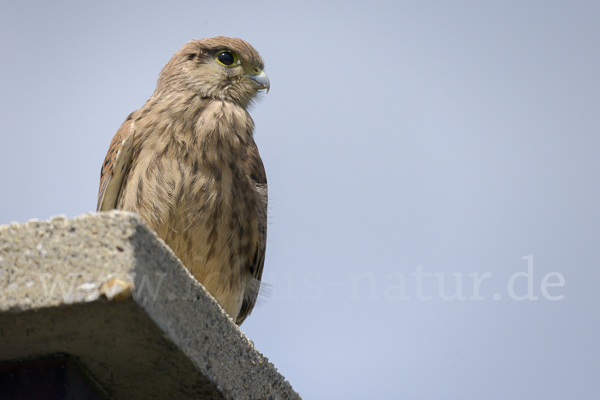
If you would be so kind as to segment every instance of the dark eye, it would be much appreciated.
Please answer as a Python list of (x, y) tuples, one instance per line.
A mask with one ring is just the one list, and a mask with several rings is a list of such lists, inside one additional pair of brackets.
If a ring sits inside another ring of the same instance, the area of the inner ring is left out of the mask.
[(235, 59), (234, 55), (230, 52), (226, 51), (221, 51), (217, 56), (217, 60), (222, 64), (226, 66), (230, 66), (234, 63)]

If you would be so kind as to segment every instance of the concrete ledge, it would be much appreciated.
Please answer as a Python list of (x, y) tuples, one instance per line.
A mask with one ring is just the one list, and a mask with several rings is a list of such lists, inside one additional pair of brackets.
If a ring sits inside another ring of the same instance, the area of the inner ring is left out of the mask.
[(0, 361), (41, 357), (56, 353), (69, 354), (84, 366), (110, 397), (117, 399), (172, 399), (224, 398), (247, 399), (300, 399), (289, 384), (243, 334), (212, 297), (188, 272), (165, 244), (151, 232), (136, 214), (113, 211), (99, 214), (87, 214), (70, 220), (60, 217), (42, 222), (37, 221), (0, 227)]

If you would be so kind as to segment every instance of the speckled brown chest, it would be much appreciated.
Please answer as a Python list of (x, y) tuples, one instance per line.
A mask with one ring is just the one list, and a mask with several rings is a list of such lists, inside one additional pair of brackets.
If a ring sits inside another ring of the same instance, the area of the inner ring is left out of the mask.
[[(253, 136), (253, 122), (246, 110), (230, 102), (191, 96), (185, 99), (169, 99), (146, 106), (132, 115), (136, 131), (141, 133), (134, 138), (131, 169), (120, 195), (118, 208), (138, 213), (146, 222), (173, 250), (182, 262), (219, 302), (234, 320), (240, 311), (244, 297), (257, 290), (250, 267), (260, 240), (260, 218), (266, 218), (266, 189), (255, 176), (257, 169), (255, 163), (260, 160)], [(169, 104), (183, 104), (177, 109), (169, 108)], [(153, 109), (160, 112), (147, 113), (145, 109)]]

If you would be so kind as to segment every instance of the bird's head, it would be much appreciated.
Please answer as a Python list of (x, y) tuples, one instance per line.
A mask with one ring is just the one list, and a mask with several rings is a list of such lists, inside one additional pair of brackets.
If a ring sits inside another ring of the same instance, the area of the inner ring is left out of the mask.
[(157, 93), (168, 93), (174, 91), (190, 90), (203, 96), (223, 100), (231, 101), (245, 108), (251, 104), (258, 91), (264, 89), (268, 92), (270, 85), (268, 77), (263, 71), (264, 63), (257, 51), (248, 43), (240, 39), (217, 36), (188, 42), (177, 52), (165, 66), (160, 74), (157, 86)]

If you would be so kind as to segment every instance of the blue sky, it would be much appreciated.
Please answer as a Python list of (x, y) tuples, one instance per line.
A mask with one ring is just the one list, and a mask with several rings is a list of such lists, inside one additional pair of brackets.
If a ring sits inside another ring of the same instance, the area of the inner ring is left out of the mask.
[(600, 3), (579, 1), (339, 2), (126, 2), (3, 2), (0, 18), (1, 77), (0, 224), (62, 214), (72, 217), (95, 209), (100, 167), (112, 136), (130, 112), (142, 106), (153, 91), (159, 71), (177, 49), (189, 39), (220, 35), (240, 37), (250, 42), (264, 57), (272, 89), (253, 109), (257, 141), (269, 177), (270, 223), (264, 278), (273, 293), (241, 327), (304, 398), (391, 399), (530, 399), (597, 398), (600, 394), (599, 302), (600, 166)]

